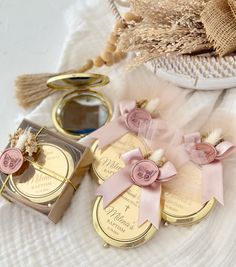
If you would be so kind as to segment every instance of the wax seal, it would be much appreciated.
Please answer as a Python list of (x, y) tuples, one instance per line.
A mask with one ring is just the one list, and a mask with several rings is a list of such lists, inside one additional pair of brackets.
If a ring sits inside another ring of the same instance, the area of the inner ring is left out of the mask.
[(12, 174), (18, 171), (21, 167), (24, 161), (22, 153), (19, 149), (13, 148), (9, 148), (5, 150), (0, 157), (0, 171), (6, 174)]
[(144, 109), (140, 108), (136, 108), (129, 112), (126, 118), (126, 124), (129, 129), (134, 132), (137, 133), (139, 129), (140, 123), (143, 121), (150, 121), (152, 118), (150, 113)]
[(196, 145), (195, 143), (195, 148), (193, 153), (191, 155), (192, 160), (196, 163), (200, 165), (208, 164), (214, 161), (217, 155), (217, 152), (214, 146), (210, 144), (206, 143), (197, 143)]
[(159, 173), (159, 169), (157, 165), (151, 160), (139, 160), (132, 168), (131, 173), (131, 177), (132, 179), (135, 183), (136, 184), (140, 186), (148, 186), (155, 182), (158, 178)]

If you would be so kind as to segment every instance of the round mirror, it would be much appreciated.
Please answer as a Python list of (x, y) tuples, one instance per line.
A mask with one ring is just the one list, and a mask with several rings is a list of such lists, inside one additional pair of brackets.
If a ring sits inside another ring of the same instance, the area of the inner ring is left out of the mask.
[(90, 91), (86, 91), (80, 92), (76, 91), (66, 95), (61, 98), (56, 104), (53, 111), (53, 122), (57, 130), (62, 133), (70, 137), (77, 139), (89, 134), (102, 126), (107, 122), (111, 120), (111, 110), (110, 103), (101, 95), (96, 92)]

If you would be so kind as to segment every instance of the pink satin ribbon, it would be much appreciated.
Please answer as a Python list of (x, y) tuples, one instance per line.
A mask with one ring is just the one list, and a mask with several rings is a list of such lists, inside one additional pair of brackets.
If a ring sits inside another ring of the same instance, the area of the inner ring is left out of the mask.
[[(107, 124), (101, 127), (95, 131), (91, 133), (88, 137), (95, 138), (99, 140), (99, 141), (98, 145), (101, 149), (117, 140), (123, 136), (127, 133), (131, 131), (127, 126), (125, 122), (127, 116), (129, 112), (136, 108), (136, 101), (134, 100), (124, 100), (119, 103), (120, 112), (121, 116), (113, 120)], [(152, 132), (158, 130), (162, 130), (166, 129), (166, 127), (165, 123), (161, 120), (156, 118), (152, 118), (152, 119), (147, 126), (147, 124), (145, 124), (146, 130), (142, 129), (142, 132)], [(150, 130), (153, 129), (152, 131)], [(146, 137), (148, 136), (143, 136)]]
[[(161, 184), (166, 181), (173, 179), (177, 172), (174, 166), (171, 162), (167, 162), (159, 169), (160, 173), (157, 181), (149, 186), (142, 187), (141, 196), (140, 195), (139, 214), (138, 225), (141, 225), (148, 220), (158, 229), (160, 221), (160, 211), (161, 189)], [(126, 153), (122, 157), (127, 165), (116, 173), (106, 180), (103, 184), (98, 187), (97, 194), (98, 195), (103, 197), (103, 205), (105, 209), (110, 203), (135, 184), (131, 177), (131, 170), (134, 164), (138, 161), (143, 159), (143, 155), (139, 149), (135, 149)]]
[[(218, 200), (218, 202), (224, 205), (223, 188), (223, 168), (221, 160), (223, 160), (234, 152), (236, 147), (231, 143), (227, 141), (222, 141), (224, 142), (219, 143), (215, 148), (217, 152), (215, 159), (210, 163), (201, 165), (202, 171), (202, 202), (205, 203), (214, 198)], [(189, 155), (191, 154), (192, 160), (196, 159), (200, 159), (205, 156), (201, 151), (197, 151), (194, 149), (194, 145), (202, 142), (200, 133), (197, 132), (192, 134), (186, 135), (184, 137), (184, 144), (187, 151)]]

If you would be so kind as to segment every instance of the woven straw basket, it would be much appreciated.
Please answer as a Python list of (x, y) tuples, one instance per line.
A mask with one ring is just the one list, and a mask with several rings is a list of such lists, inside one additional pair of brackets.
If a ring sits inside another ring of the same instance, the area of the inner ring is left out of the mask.
[[(149, 69), (158, 76), (175, 84), (182, 87), (186, 88), (202, 90), (218, 90), (236, 87), (236, 55), (232, 56), (218, 57), (206, 55), (191, 56), (189, 55), (184, 55), (182, 56), (177, 56), (167, 57), (163, 56), (149, 62), (145, 64), (147, 67)], [(117, 19), (121, 18), (120, 12), (117, 6), (123, 8), (128, 6), (127, 1), (123, 0), (108, 0), (112, 11), (114, 15)]]

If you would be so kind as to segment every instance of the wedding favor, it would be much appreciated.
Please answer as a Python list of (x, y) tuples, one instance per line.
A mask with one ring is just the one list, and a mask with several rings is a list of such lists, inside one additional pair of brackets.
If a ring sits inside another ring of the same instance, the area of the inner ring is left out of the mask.
[[(224, 203), (223, 192), (223, 169), (222, 160), (226, 158), (235, 151), (235, 145), (227, 141), (223, 140), (221, 129), (216, 129), (206, 136), (201, 136), (199, 132), (182, 136), (174, 145), (171, 141), (169, 146), (172, 146), (172, 150), (169, 149), (164, 157), (164, 150), (160, 148), (151, 153), (143, 154), (139, 148), (134, 149), (122, 154), (113, 149), (102, 159), (100, 177), (104, 177), (99, 179), (100, 184), (97, 191), (97, 198), (94, 205), (93, 212), (93, 223), (96, 231), (107, 244), (117, 247), (134, 247), (143, 244), (152, 237), (159, 228), (161, 218), (167, 223), (178, 225), (190, 225), (201, 221), (212, 209), (216, 201), (222, 204)], [(173, 158), (178, 157), (178, 171), (175, 167), (173, 162), (168, 161), (168, 155)], [(113, 157), (108, 156), (116, 154), (120, 156), (120, 161), (112, 161)]]
[(155, 150), (149, 157), (144, 157), (139, 149), (134, 149), (123, 154), (122, 157), (125, 166), (109, 177), (98, 187), (97, 196), (93, 210), (93, 223), (97, 232), (107, 244), (117, 247), (129, 248), (138, 246), (149, 240), (155, 233), (158, 229), (161, 218), (160, 202), (161, 200), (162, 184), (174, 178), (177, 172), (173, 164), (167, 161), (163, 157), (163, 149)]
[(29, 121), (25, 120), (20, 124), (18, 129), (10, 138), (10, 143), (0, 156), (0, 185), (1, 195), (8, 200), (22, 205), (45, 215), (56, 224), (62, 216), (65, 210), (69, 204), (85, 173), (91, 164), (92, 158), (90, 153), (87, 148), (79, 144), (66, 139), (52, 132)]
[(161, 132), (166, 129), (166, 124), (161, 120), (160, 115), (158, 111), (159, 100), (158, 98), (149, 101), (145, 100), (138, 101), (134, 100), (126, 100), (120, 101), (119, 105), (120, 111), (120, 116), (112, 121), (106, 125), (100, 128), (89, 135), (90, 138), (94, 138), (98, 140), (98, 147), (103, 149), (118, 140), (126, 134), (131, 133), (136, 135), (140, 135), (145, 138), (151, 140)]
[(235, 150), (235, 146), (229, 142), (222, 139), (222, 129), (216, 129), (206, 136), (201, 136), (199, 132), (191, 134), (184, 135), (180, 144), (176, 143), (172, 151), (177, 155), (179, 162), (182, 162), (175, 180), (168, 182), (163, 186), (162, 203), (162, 216), (165, 221), (172, 224), (181, 225), (189, 225), (200, 221), (209, 213), (214, 206), (216, 200), (223, 205), (223, 173), (222, 160), (230, 155)]
[(161, 120), (157, 108), (159, 103), (159, 99), (155, 99), (151, 101), (143, 100), (138, 101), (132, 100), (122, 100), (119, 105), (121, 116), (89, 135), (89, 137), (99, 139), (92, 145), (92, 150), (94, 155), (94, 159), (92, 164), (91, 171), (94, 178), (100, 183), (124, 166), (121, 156), (124, 153), (135, 148), (139, 148), (144, 155), (148, 154), (150, 150), (145, 140), (146, 138), (151, 139), (158, 135), (159, 132), (165, 129), (165, 124)]
[(109, 83), (109, 78), (106, 76), (98, 74), (78, 73), (73, 73), (71, 74), (61, 75), (50, 78), (47, 82), (48, 87), (55, 90), (69, 90), (70, 92), (62, 96), (55, 105), (52, 112), (52, 118), (55, 128), (61, 133), (70, 138), (79, 139), (92, 132), (111, 120), (112, 114), (112, 108), (110, 103), (103, 94), (93, 90), (92, 89), (103, 86)]

